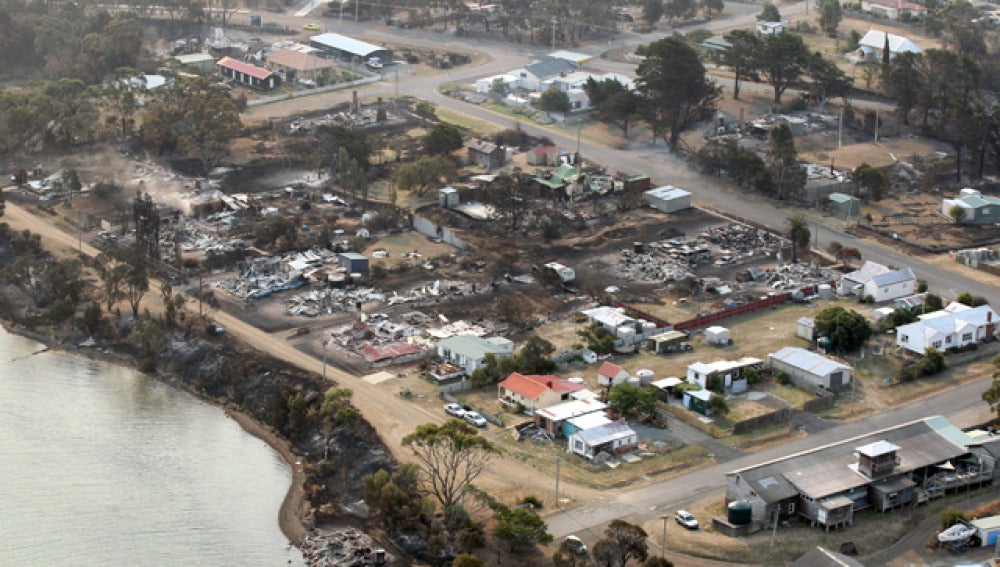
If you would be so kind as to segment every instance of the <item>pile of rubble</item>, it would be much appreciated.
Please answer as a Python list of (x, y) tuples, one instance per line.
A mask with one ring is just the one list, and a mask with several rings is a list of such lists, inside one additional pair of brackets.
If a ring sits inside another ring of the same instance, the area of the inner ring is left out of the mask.
[(473, 323), (458, 321), (435, 327), (431, 323), (441, 320), (415, 311), (402, 314), (394, 319), (387, 314), (362, 315), (361, 319), (352, 323), (330, 329), (329, 333), (331, 341), (342, 349), (360, 354), (370, 363), (422, 354), (435, 349), (438, 341), (444, 338), (462, 334), (481, 336), (501, 333), (507, 328), (488, 321)]
[(307, 537), (300, 545), (300, 549), (307, 564), (314, 567), (329, 566), (361, 567), (385, 565), (391, 562), (391, 556), (368, 535), (354, 528), (347, 528), (336, 531)]
[(718, 267), (737, 263), (741, 259), (757, 256), (773, 256), (781, 249), (781, 239), (766, 231), (738, 223), (709, 228), (694, 236), (678, 238), (645, 244), (643, 252), (624, 250), (616, 263), (616, 269), (624, 276), (634, 280), (647, 281), (665, 281), (670, 282), (683, 279), (692, 275), (690, 270), (701, 264), (712, 263)]
[(712, 227), (700, 233), (698, 239), (716, 246), (718, 255), (737, 254), (744, 257), (759, 256), (771, 256), (780, 250), (782, 242), (780, 238), (767, 231), (755, 227), (737, 223), (733, 223), (724, 226)]
[(386, 298), (385, 294), (373, 288), (367, 287), (347, 288), (327, 288), (309, 291), (305, 293), (297, 294), (285, 300), (285, 310), (288, 315), (299, 316), (315, 317), (358, 309), (365, 304), (378, 303), (384, 302)]
[(287, 254), (281, 257), (270, 257), (243, 261), (238, 268), (239, 276), (219, 281), (216, 286), (243, 299), (253, 299), (266, 297), (276, 292), (303, 287), (309, 278), (314, 278), (322, 269), (329, 267), (331, 271), (337, 262), (336, 253), (323, 248), (316, 248), (306, 251)]
[(667, 255), (648, 253), (637, 253), (626, 250), (621, 255), (615, 265), (616, 271), (621, 275), (632, 280), (641, 281), (670, 282), (686, 278), (692, 274), (681, 266), (678, 260)]

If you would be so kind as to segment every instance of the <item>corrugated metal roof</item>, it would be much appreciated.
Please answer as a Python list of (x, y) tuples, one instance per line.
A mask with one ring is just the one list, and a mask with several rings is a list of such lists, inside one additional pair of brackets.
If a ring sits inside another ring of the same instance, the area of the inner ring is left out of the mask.
[(672, 200), (692, 196), (691, 192), (679, 188), (671, 185), (667, 185), (645, 191), (645, 194), (662, 200)]
[(1000, 528), (1000, 515), (996, 516), (993, 516), (976, 519), (968, 522), (973, 526), (981, 530), (992, 530)]
[(579, 416), (603, 410), (607, 408), (607, 404), (594, 399), (579, 399), (565, 402), (544, 408), (535, 411), (536, 414), (544, 417), (552, 421), (560, 421)]
[(594, 446), (603, 444), (618, 440), (636, 436), (636, 433), (626, 423), (613, 422), (590, 429), (580, 431), (574, 434), (590, 446)]
[(769, 355), (769, 359), (782, 361), (784, 363), (816, 376), (826, 376), (835, 371), (842, 370), (851, 371), (851, 367), (813, 352), (797, 347), (784, 347), (777, 352)]
[(311, 71), (336, 67), (336, 63), (327, 59), (308, 53), (287, 49), (277, 51), (266, 54), (268, 62), (294, 70)]
[(574, 65), (563, 59), (550, 59), (536, 62), (525, 66), (524, 69), (541, 80), (544, 80), (551, 77), (557, 76), (561, 73), (567, 73), (575, 70)]
[(848, 195), (840, 193), (835, 192), (828, 195), (828, 200), (829, 200), (839, 204), (855, 201), (860, 202), (860, 200), (855, 197)]
[(899, 270), (895, 270), (890, 272), (872, 277), (872, 281), (879, 286), (890, 285), (906, 281), (911, 281), (916, 279), (914, 272), (909, 268), (904, 268)]
[(866, 443), (886, 441), (899, 446), (898, 456), (901, 462), (894, 470), (894, 474), (902, 474), (924, 466), (938, 464), (962, 455), (968, 452), (966, 446), (958, 444), (966, 435), (943, 418), (932, 417), (868, 434), (733, 472), (745, 478), (783, 477), (802, 494), (817, 499), (841, 493), (865, 485), (873, 481), (856, 471), (855, 448)]
[(263, 80), (274, 74), (274, 72), (257, 66), (228, 57), (224, 57), (216, 63), (218, 66), (237, 71), (258, 79)]
[(362, 57), (367, 57), (379, 51), (387, 51), (387, 48), (372, 44), (339, 34), (333, 33), (325, 33), (310, 37), (312, 42), (357, 56)]

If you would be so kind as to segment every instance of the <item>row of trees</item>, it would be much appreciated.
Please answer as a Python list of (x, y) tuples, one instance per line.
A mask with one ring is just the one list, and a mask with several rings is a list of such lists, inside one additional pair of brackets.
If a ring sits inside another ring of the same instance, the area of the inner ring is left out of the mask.
[(143, 75), (132, 68), (116, 68), (101, 86), (89, 86), (80, 79), (66, 78), (44, 83), (36, 88), (16, 91), (0, 90), (0, 153), (56, 147), (64, 148), (81, 141), (91, 141), (103, 136), (108, 138), (129, 137), (136, 131), (141, 97), (147, 99), (138, 131), (141, 142), (161, 154), (179, 152), (200, 162), (205, 173), (229, 155), (231, 141), (242, 129), (240, 114), (245, 108), (245, 98), (234, 95), (207, 78), (176, 78), (152, 93), (143, 93)]
[(764, 82), (772, 86), (774, 103), (780, 104), (783, 94), (791, 87), (803, 86), (811, 97), (822, 107), (829, 99), (850, 94), (853, 82), (834, 62), (824, 58), (819, 52), (811, 52), (800, 35), (788, 31), (775, 35), (761, 35), (752, 30), (736, 30), (724, 37), (731, 45), (722, 52), (720, 61), (734, 72), (733, 99), (739, 99), (741, 86), (743, 81)]
[(645, 123), (652, 132), (653, 139), (662, 138), (674, 152), (680, 149), (681, 135), (714, 116), (721, 93), (720, 88), (707, 79), (704, 67), (694, 49), (681, 38), (671, 36), (652, 43), (643, 50), (645, 58), (637, 69), (637, 91), (631, 91), (616, 81), (610, 79), (600, 82), (589, 79), (585, 87), (600, 120), (620, 127), (627, 138), (630, 126), (637, 121)]

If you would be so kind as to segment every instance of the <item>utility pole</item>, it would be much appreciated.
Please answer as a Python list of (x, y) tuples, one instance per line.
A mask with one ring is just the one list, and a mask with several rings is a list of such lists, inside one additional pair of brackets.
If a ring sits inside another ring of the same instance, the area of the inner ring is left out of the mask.
[(843, 122), (843, 106), (840, 110), (840, 115), (838, 127), (838, 149), (842, 147)]
[(322, 343), (323, 348), (322, 365), (323, 363), (322, 370), (322, 375), (325, 383), (327, 376), (327, 348), (330, 342), (330, 338)]
[(560, 473), (561, 457), (557, 456), (556, 459), (556, 470), (555, 493), (555, 506), (558, 507), (559, 505), (559, 487)]
[(661, 544), (661, 558), (665, 558), (666, 536), (667, 525), (668, 515), (662, 515), (661, 518), (663, 520), (663, 524)]

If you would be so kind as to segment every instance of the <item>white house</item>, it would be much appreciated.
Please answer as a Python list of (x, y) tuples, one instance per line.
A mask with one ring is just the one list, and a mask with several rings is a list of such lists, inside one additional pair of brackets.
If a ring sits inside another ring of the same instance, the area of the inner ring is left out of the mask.
[(518, 87), (518, 77), (512, 74), (499, 74), (476, 80), (476, 92), (484, 94), (492, 92), (496, 81), (499, 81), (506, 86), (506, 90), (509, 92), (515, 91)]
[(549, 59), (541, 61), (536, 61), (522, 68), (513, 71), (509, 73), (517, 78), (517, 87), (524, 90), (531, 91), (537, 91), (541, 90), (542, 82), (552, 78), (571, 73), (576, 70), (575, 66), (571, 63), (562, 59)]
[(796, 347), (785, 347), (774, 353), (768, 355), (768, 363), (776, 371), (783, 371), (787, 373), (794, 384), (805, 391), (814, 391), (817, 387), (835, 391), (841, 390), (851, 382), (851, 367), (830, 358)]
[(887, 34), (889, 39), (890, 59), (901, 53), (907, 52), (914, 53), (922, 53), (922, 50), (906, 37), (875, 30), (871, 30), (860, 40), (858, 49), (851, 57), (852, 62), (858, 63), (868, 61), (881, 62)]
[(592, 460), (599, 452), (605, 452), (613, 455), (627, 452), (638, 445), (638, 437), (636, 432), (623, 422), (614, 422), (583, 430), (576, 431), (570, 435), (567, 450), (572, 453), (578, 454)]
[(476, 370), (484, 366), (486, 355), (492, 354), (499, 358), (510, 356), (514, 350), (514, 345), (510, 340), (500, 337), (483, 338), (472, 335), (458, 335), (438, 341), (437, 353), (439, 357), (463, 369), (467, 374), (471, 374)]
[(789, 22), (788, 20), (784, 20), (780, 21), (756, 21), (756, 29), (759, 34), (766, 35), (780, 35), (787, 29)]
[(837, 284), (837, 294), (846, 296), (852, 295), (862, 298), (870, 296), (877, 302), (887, 301), (914, 294), (916, 284), (916, 278), (911, 268), (905, 268), (898, 270), (891, 270), (885, 266), (867, 260), (860, 269), (844, 275)]
[(928, 10), (926, 6), (904, 0), (862, 0), (861, 5), (863, 11), (876, 13), (893, 20), (898, 20), (901, 13), (907, 12), (914, 16), (922, 16), (927, 14)]
[(626, 314), (623, 308), (604, 306), (587, 309), (580, 312), (587, 317), (590, 324), (599, 324), (608, 330), (617, 337), (630, 332), (634, 333), (637, 320)]
[(896, 344), (912, 352), (923, 355), (929, 347), (942, 351), (998, 337), (997, 314), (988, 304), (974, 308), (954, 302), (941, 310), (918, 316), (919, 321), (896, 328)]
[(687, 382), (698, 383), (704, 389), (710, 389), (714, 378), (721, 380), (724, 387), (728, 388), (732, 387), (734, 381), (739, 380), (743, 369), (750, 367), (758, 368), (762, 365), (763, 361), (759, 359), (748, 357), (735, 361), (717, 361), (710, 363), (695, 362), (687, 367)]

